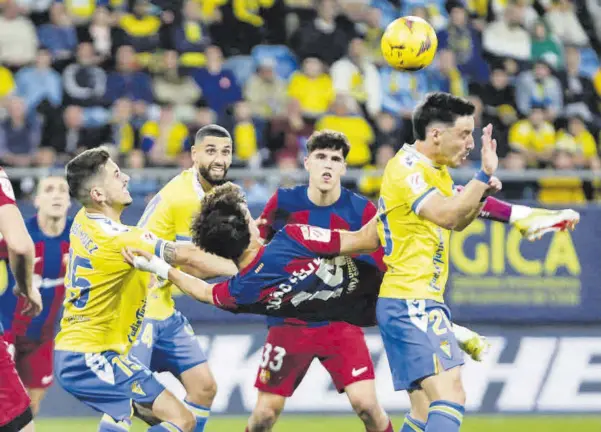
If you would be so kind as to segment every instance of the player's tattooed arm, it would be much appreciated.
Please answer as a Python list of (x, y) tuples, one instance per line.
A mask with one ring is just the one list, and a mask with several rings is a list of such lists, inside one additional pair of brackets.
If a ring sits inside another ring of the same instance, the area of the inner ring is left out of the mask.
[[(206, 303), (213, 304), (213, 285), (205, 282), (171, 266), (168, 262), (144, 250), (133, 248), (123, 248), (122, 255), (129, 264), (140, 270), (153, 273), (164, 279), (167, 279), (178, 287), (187, 294), (201, 302)], [(178, 246), (171, 242), (170, 250), (171, 258), (176, 259), (177, 251)], [(165, 251), (163, 255), (165, 258)]]
[(206, 252), (191, 244), (177, 244), (169, 241), (165, 246), (163, 253), (163, 258), (167, 263), (181, 267), (187, 273), (196, 277), (206, 279), (219, 276), (234, 276), (237, 272), (237, 266), (231, 261)]

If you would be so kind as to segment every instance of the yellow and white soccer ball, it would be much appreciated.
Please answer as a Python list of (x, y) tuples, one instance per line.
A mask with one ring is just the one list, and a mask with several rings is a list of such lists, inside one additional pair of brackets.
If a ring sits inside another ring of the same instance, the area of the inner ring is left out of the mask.
[(435, 56), (437, 50), (438, 44), (436, 33), (432, 26), (426, 21), (421, 18), (413, 16), (405, 16), (397, 19), (388, 25), (381, 39), (381, 50), (384, 57), (387, 62), (392, 68), (403, 71), (417, 71), (431, 64)]

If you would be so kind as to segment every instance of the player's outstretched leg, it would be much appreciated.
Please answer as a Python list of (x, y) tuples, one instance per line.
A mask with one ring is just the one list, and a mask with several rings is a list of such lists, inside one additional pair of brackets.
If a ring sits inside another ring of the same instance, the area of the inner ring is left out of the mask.
[(355, 382), (345, 387), (345, 391), (354, 410), (365, 425), (366, 431), (371, 432), (395, 432), (390, 419), (382, 407), (377, 399), (374, 379)]
[(246, 432), (267, 432), (271, 431), (283, 409), (286, 401), (286, 397), (280, 395), (259, 391), (256, 405), (248, 421)]
[(463, 421), (465, 398), (465, 394), (460, 376), (460, 366), (423, 379), (421, 385), (430, 400), (429, 412), (425, 432), (458, 432)]
[(480, 216), (484, 218), (506, 223), (510, 223), (520, 230), (521, 234), (530, 241), (538, 239), (547, 232), (564, 231), (568, 229), (573, 229), (580, 219), (580, 214), (572, 209), (556, 210), (552, 210), (533, 208), (521, 205), (513, 205), (507, 202), (488, 196), (482, 210)]

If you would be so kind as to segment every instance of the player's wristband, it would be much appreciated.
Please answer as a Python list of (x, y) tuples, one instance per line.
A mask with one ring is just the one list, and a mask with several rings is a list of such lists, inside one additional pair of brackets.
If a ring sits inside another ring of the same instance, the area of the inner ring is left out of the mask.
[(487, 174), (482, 170), (480, 170), (474, 175), (474, 179), (482, 182), (488, 184), (491, 178), (491, 176)]

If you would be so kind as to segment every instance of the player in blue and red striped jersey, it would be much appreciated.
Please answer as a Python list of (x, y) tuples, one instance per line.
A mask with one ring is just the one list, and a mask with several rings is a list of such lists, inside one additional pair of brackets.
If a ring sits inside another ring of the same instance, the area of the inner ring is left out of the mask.
[[(353, 408), (364, 423), (367, 431), (393, 431), (390, 421), (377, 399), (374, 381), (374, 367), (361, 329), (347, 322), (307, 322), (292, 318), (279, 318), (267, 317), (269, 329), (255, 385), (259, 391), (257, 403), (249, 421), (248, 430), (252, 432), (271, 429), (284, 407), (286, 399), (292, 395), (304, 377), (312, 361), (317, 358), (328, 371), (338, 391), (346, 393)], [(305, 224), (329, 229), (358, 230), (375, 216), (377, 211), (373, 203), (341, 186), (341, 177), (346, 171), (345, 159), (350, 149), (347, 139), (343, 134), (331, 131), (313, 133), (307, 144), (308, 155), (305, 161), (305, 167), (309, 173), (309, 185), (278, 189), (268, 202), (259, 220), (261, 237), (267, 241), (278, 231), (288, 224)], [(384, 269), (382, 262), (383, 251), (379, 250), (367, 259), (373, 265)], [(283, 350), (287, 354), (281, 357), (283, 367), (274, 369), (272, 360), (277, 354), (277, 350)]]
[[(7, 288), (0, 300), (0, 309), (2, 313), (2, 324), (5, 329), (4, 339), (10, 344), (19, 375), (28, 391), (31, 401), (31, 408), (34, 415), (38, 412), (40, 403), (53, 380), (52, 355), (56, 323), (64, 297), (64, 280), (66, 259), (69, 249), (69, 233), (72, 220), (66, 216), (70, 203), (67, 181), (61, 177), (53, 176), (42, 179), (38, 185), (34, 203), (37, 209), (37, 215), (25, 221), (27, 229), (35, 245), (35, 251), (33, 284), (39, 288), (43, 304), (43, 312), (34, 318), (23, 313), (25, 298), (14, 296), (13, 291), (15, 283), (14, 275), (9, 271)], [(6, 260), (6, 244), (3, 240), (1, 244), (0, 256)]]

